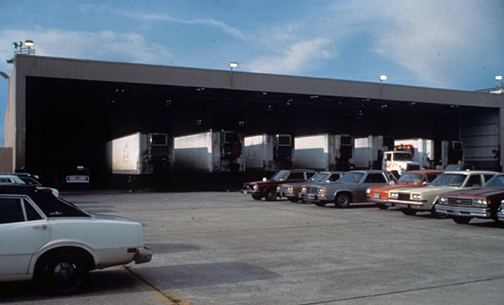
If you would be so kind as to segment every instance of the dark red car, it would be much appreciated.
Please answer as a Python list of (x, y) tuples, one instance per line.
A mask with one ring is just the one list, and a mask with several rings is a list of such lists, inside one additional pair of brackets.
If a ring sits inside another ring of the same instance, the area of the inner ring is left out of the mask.
[(444, 213), (452, 216), (453, 221), (459, 224), (468, 224), (472, 218), (478, 218), (498, 220), (498, 216), (497, 212), (502, 200), (504, 200), (504, 173), (495, 176), (486, 183), (482, 188), (458, 191), (441, 194), (435, 208), (437, 213)]
[(294, 169), (292, 170), (281, 170), (275, 173), (270, 179), (266, 179), (262, 181), (249, 182), (244, 184), (241, 192), (245, 194), (249, 194), (253, 196), (251, 197), (256, 200), (260, 200), (264, 197), (268, 201), (274, 201), (277, 197), (277, 186), (286, 182), (300, 182), (305, 181), (314, 175), (316, 172), (315, 170), (305, 169)]

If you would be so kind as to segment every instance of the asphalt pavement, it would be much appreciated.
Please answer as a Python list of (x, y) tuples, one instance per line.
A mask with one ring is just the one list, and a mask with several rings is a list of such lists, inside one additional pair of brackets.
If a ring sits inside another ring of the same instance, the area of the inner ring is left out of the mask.
[(450, 219), (434, 219), (428, 214), (407, 217), (395, 209), (381, 210), (368, 203), (356, 204), (347, 209), (337, 209), (330, 205), (323, 208), (281, 200), (275, 202), (255, 201), (250, 196), (235, 192), (149, 193), (63, 193), (62, 197), (93, 213), (123, 216), (140, 221), (144, 226), (144, 243), (156, 252), (151, 263), (116, 267), (91, 272), (89, 283), (79, 294), (68, 296), (53, 296), (40, 293), (28, 282), (0, 284), (0, 302), (14, 304), (192, 304), (197, 305), (220, 304), (289, 304), (297, 305), (322, 304), (504, 304), (504, 229), (492, 221), (475, 220), (468, 225), (457, 225)]

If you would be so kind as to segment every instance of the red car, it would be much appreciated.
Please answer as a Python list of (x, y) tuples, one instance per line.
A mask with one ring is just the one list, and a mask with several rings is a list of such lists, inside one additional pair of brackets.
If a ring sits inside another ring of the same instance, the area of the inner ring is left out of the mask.
[(277, 197), (277, 186), (286, 182), (299, 182), (306, 181), (316, 173), (316, 171), (308, 169), (294, 169), (292, 170), (281, 170), (277, 172), (269, 179), (261, 181), (249, 182), (244, 184), (241, 192), (245, 194), (250, 194), (254, 200), (260, 200), (264, 197), (268, 201), (274, 201)]
[(396, 184), (383, 186), (377, 186), (367, 189), (366, 193), (366, 197), (367, 201), (374, 202), (378, 208), (382, 209), (386, 209), (390, 206), (394, 205), (388, 201), (388, 195), (390, 190), (401, 189), (401, 188), (420, 187), (425, 186), (431, 182), (439, 176), (444, 170), (418, 170), (416, 171), (409, 171), (405, 173), (401, 176)]

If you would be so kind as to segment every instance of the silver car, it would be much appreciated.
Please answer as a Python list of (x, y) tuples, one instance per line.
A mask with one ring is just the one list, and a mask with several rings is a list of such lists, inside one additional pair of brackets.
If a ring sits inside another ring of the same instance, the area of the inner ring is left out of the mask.
[(314, 203), (318, 206), (324, 206), (330, 202), (334, 202), (336, 207), (342, 208), (346, 208), (353, 202), (361, 202), (366, 201), (366, 189), (372, 186), (383, 185), (389, 184), (391, 181), (387, 173), (379, 170), (358, 170), (349, 172), (336, 182), (325, 182), (317, 184), (313, 184), (307, 185), (306, 190), (307, 192), (305, 200), (310, 203)]

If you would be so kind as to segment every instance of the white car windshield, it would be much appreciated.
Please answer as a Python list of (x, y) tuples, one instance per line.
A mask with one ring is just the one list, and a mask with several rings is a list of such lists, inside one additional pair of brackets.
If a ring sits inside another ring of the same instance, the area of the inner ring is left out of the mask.
[(467, 176), (468, 175), (460, 174), (442, 174), (431, 183), (431, 186), (444, 186), (461, 187)]
[(499, 175), (495, 176), (486, 183), (483, 187), (484, 188), (500, 188), (504, 187), (504, 175), (500, 174), (502, 175)]
[(411, 183), (420, 184), (422, 181), (423, 175), (419, 173), (405, 173), (399, 178), (398, 182), (407, 183)]
[(349, 172), (340, 179), (339, 179), (337, 183), (346, 184), (358, 184), (361, 180), (364, 175), (364, 173), (356, 172)]

